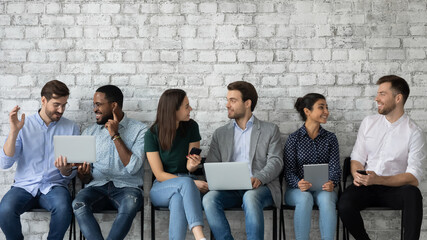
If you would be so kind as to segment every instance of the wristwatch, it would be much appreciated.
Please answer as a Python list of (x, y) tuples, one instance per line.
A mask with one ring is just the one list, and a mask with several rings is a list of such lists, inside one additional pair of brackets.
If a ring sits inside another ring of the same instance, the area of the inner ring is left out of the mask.
[(119, 133), (116, 133), (115, 135), (110, 138), (114, 141), (121, 138)]

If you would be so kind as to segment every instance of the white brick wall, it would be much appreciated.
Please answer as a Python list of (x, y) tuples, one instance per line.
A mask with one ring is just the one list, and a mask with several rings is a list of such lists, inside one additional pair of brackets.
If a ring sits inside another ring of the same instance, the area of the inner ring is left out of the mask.
[[(427, 132), (427, 75), (426, 0), (414, 1), (388, 0), (370, 1), (351, 0), (347, 1), (273, 0), (269, 1), (185, 0), (138, 2), (116, 1), (84, 1), (68, 2), (3, 0), (0, 5), (0, 141), (3, 142), (9, 130), (7, 114), (18, 103), (27, 114), (33, 113), (39, 106), (40, 89), (47, 80), (56, 79), (66, 82), (71, 89), (70, 106), (65, 115), (76, 121), (84, 128), (93, 121), (91, 102), (94, 90), (104, 84), (117, 84), (125, 93), (125, 110), (131, 116), (150, 125), (154, 119), (159, 95), (168, 88), (181, 88), (187, 91), (194, 110), (192, 117), (201, 125), (203, 155), (207, 154), (213, 130), (227, 122), (225, 106), (226, 84), (236, 80), (245, 80), (255, 84), (261, 98), (255, 113), (259, 118), (278, 124), (284, 139), (301, 125), (298, 115), (293, 108), (295, 99), (309, 92), (318, 92), (326, 95), (331, 111), (330, 121), (324, 126), (337, 134), (342, 158), (350, 154), (360, 122), (365, 116), (375, 112), (374, 96), (376, 92), (375, 81), (384, 74), (396, 74), (404, 77), (411, 85), (411, 96), (407, 104), (407, 112)], [(396, 212), (388, 213), (364, 213), (367, 227), (374, 239), (399, 239), (400, 215)], [(24, 234), (30, 239), (46, 239), (49, 214), (31, 213), (22, 216)], [(230, 213), (231, 225), (237, 239), (245, 239), (242, 213)], [(4, 195), (13, 181), (14, 168), (0, 171), (0, 198)], [(157, 219), (157, 239), (167, 238), (168, 213), (159, 213)], [(150, 183), (146, 185), (144, 236), (150, 238), (148, 192)], [(114, 216), (97, 216), (106, 234), (109, 230)], [(139, 215), (138, 214), (127, 239), (139, 239)], [(285, 212), (288, 237), (293, 238), (292, 212)], [(271, 237), (271, 213), (266, 213), (266, 239)], [(316, 212), (311, 239), (320, 239)], [(147, 164), (145, 180), (149, 183), (150, 171)], [(427, 193), (427, 186), (424, 181), (421, 185), (422, 193)], [(427, 238), (427, 230), (423, 224), (422, 238)]]

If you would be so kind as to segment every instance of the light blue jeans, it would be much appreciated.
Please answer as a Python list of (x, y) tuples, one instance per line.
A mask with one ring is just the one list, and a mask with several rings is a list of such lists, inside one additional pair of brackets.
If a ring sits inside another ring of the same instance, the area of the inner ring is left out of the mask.
[(185, 238), (187, 230), (187, 224), (190, 231), (194, 226), (203, 226), (203, 217), (200, 192), (194, 182), (190, 175), (181, 175), (180, 173), (179, 177), (170, 179), (162, 182), (155, 180), (150, 191), (150, 199), (154, 206), (159, 207), (168, 207), (170, 211), (169, 228), (169, 239), (183, 240)]
[(49, 233), (47, 237), (48, 240), (63, 239), (66, 231), (71, 222), (72, 217), (71, 198), (70, 194), (67, 188), (60, 186), (55, 186), (45, 195), (39, 191), (35, 197), (34, 197), (24, 189), (17, 187), (12, 187), (4, 196), (0, 204), (0, 227), (8, 240), (19, 240), (24, 239), (21, 228), (20, 215), (25, 212), (33, 208), (43, 208), (52, 213), (49, 228)]
[(131, 187), (117, 188), (114, 186), (113, 182), (109, 182), (102, 186), (91, 186), (80, 190), (73, 202), (73, 210), (82, 232), (85, 237), (90, 240), (102, 240), (104, 239), (99, 225), (93, 215), (93, 210), (102, 210), (105, 206), (112, 205), (118, 212), (108, 236), (107, 239), (114, 240), (124, 239), (131, 227), (133, 220), (143, 203), (143, 197), (141, 189)]
[(264, 207), (271, 206), (274, 204), (270, 190), (265, 186), (260, 186), (259, 188), (250, 190), (215, 191), (209, 191), (203, 198), (203, 205), (208, 222), (213, 233), (216, 239), (227, 240), (234, 239), (231, 234), (231, 229), (224, 212), (224, 208), (242, 207), (245, 215), (245, 222), (247, 238), (249, 240), (255, 240), (264, 239), (264, 220), (263, 211)]
[(319, 208), (319, 226), (322, 240), (333, 240), (335, 235), (337, 219), (336, 210), (337, 195), (335, 191), (330, 192), (326, 191), (309, 191), (303, 192), (297, 188), (287, 188), (285, 195), (285, 201), (287, 205), (295, 206), (294, 219), (295, 236), (297, 240), (309, 240), (311, 224), (311, 216), (313, 204), (316, 204)]

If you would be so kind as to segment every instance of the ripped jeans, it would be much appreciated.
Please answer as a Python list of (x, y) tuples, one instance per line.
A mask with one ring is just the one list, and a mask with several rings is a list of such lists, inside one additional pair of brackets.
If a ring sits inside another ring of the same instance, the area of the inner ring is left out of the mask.
[(121, 188), (116, 188), (112, 182), (109, 182), (102, 186), (91, 186), (80, 190), (72, 204), (74, 213), (82, 232), (87, 239), (94, 240), (104, 240), (99, 225), (94, 217), (93, 212), (99, 210), (113, 208), (118, 210), (118, 213), (107, 238), (117, 240), (125, 238), (131, 227), (134, 217), (143, 204), (143, 197), (141, 189), (129, 187)]

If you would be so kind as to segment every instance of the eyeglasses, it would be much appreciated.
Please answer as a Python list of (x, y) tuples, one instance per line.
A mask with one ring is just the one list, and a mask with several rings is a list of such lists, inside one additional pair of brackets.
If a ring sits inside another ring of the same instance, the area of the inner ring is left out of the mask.
[(66, 110), (64, 109), (69, 108), (69, 104), (68, 103), (62, 104), (58, 103), (54, 103), (53, 106), (55, 109), (61, 109), (59, 108)]
[(97, 102), (93, 104), (93, 107), (94, 109), (98, 109), (103, 105), (107, 103), (103, 103)]

